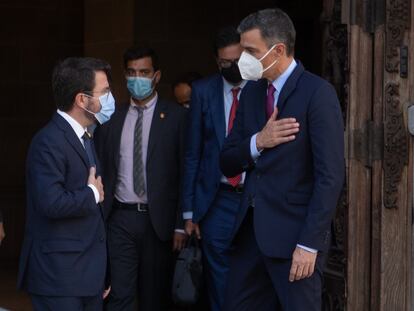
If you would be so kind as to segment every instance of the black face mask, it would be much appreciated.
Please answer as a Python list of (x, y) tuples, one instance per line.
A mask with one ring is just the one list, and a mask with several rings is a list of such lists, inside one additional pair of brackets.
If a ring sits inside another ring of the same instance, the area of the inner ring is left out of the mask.
[(242, 80), (242, 79), (238, 66), (236, 62), (232, 62), (230, 67), (228, 68), (221, 68), (221, 73), (225, 79), (229, 82), (233, 84), (239, 84)]

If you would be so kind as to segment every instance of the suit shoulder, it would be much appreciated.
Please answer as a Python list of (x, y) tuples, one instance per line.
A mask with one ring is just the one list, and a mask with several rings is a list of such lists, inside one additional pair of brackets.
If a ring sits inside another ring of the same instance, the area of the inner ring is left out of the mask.
[(31, 141), (29, 150), (33, 150), (31, 149), (42, 146), (54, 146), (59, 145), (62, 143), (63, 133), (61, 129), (52, 121), (49, 121), (46, 125), (37, 132), (36, 132)]
[(326, 87), (333, 88), (333, 87), (330, 82), (317, 75), (305, 70), (302, 75), (301, 80), (300, 78), (300, 83), (304, 84), (308, 87), (312, 88), (316, 91), (322, 87)]
[(204, 89), (209, 87), (219, 82), (221, 78), (221, 75), (217, 74), (213, 74), (213, 75), (208, 76), (200, 79), (193, 82), (192, 87), (194, 89)]

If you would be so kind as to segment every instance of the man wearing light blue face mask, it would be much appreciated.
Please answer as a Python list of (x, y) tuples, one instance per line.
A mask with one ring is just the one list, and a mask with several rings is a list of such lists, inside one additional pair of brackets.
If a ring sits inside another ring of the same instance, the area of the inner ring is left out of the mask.
[(150, 48), (129, 48), (124, 55), (126, 85), (131, 97), (129, 103), (120, 107), (108, 123), (97, 129), (95, 136), (98, 153), (104, 169), (103, 178), (105, 186), (105, 214), (108, 219), (108, 242), (111, 270), (111, 293), (105, 309), (110, 310), (145, 310), (151, 311), (164, 310), (168, 307), (173, 257), (173, 250), (181, 250), (185, 239), (179, 201), (181, 170), (183, 159), (183, 151), (186, 115), (185, 109), (174, 103), (163, 100), (158, 95), (156, 87), (161, 78), (157, 55)]
[(109, 291), (104, 291), (105, 275), (107, 271), (107, 254), (105, 225), (102, 208), (104, 196), (100, 174), (101, 170), (90, 136), (86, 129), (98, 120), (103, 123), (110, 117), (114, 103), (110, 91), (110, 66), (104, 61), (92, 58), (67, 58), (55, 67), (52, 79), (52, 88), (57, 110), (49, 123), (34, 136), (27, 157), (26, 183), (27, 187), (27, 215), (25, 235), (21, 253), (18, 286), (26, 290), (30, 295), (34, 310), (60, 310), (64, 311), (79, 310), (102, 311), (103, 299)]

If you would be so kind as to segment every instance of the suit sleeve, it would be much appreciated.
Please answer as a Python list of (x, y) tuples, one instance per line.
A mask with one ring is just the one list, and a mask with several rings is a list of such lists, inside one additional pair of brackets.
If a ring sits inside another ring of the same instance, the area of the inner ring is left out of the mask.
[(330, 84), (325, 83), (316, 91), (311, 101), (308, 113), (309, 132), (312, 150), (314, 178), (314, 186), (312, 196), (309, 205), (307, 218), (298, 243), (302, 245), (322, 251), (325, 251), (328, 244), (331, 223), (345, 178), (344, 145), (344, 130), (342, 114), (335, 90)]
[(180, 193), (179, 198), (180, 198), (177, 209), (176, 222), (176, 229), (184, 229), (184, 223), (182, 213), (183, 184), (182, 180), (183, 178), (183, 173), (185, 161), (184, 157), (185, 145), (185, 137), (187, 132), (187, 128), (188, 116), (187, 111), (183, 110), (180, 115), (178, 140), (179, 148), (179, 152), (178, 159), (179, 157), (180, 177), (180, 182), (179, 180), (180, 188)]
[(62, 147), (58, 146), (52, 146), (52, 143), (44, 137), (33, 144), (28, 159), (28, 164), (29, 186), (33, 191), (33, 196), (35, 200), (36, 211), (49, 218), (56, 219), (60, 219), (76, 217), (81, 217), (97, 213), (98, 209), (92, 189), (87, 186), (87, 180), (75, 190), (68, 190), (65, 184), (65, 170), (70, 169), (69, 160), (63, 152)]
[(192, 212), (194, 207), (194, 200), (196, 180), (202, 154), (203, 150), (202, 141), (203, 140), (202, 111), (203, 102), (200, 88), (196, 85), (194, 85), (192, 90), (191, 101), (185, 147), (184, 162), (184, 168), (182, 190), (182, 212)]
[(0, 223), (3, 222), (3, 218), (1, 210), (0, 211)]
[(237, 110), (236, 117), (231, 132), (225, 140), (220, 157), (220, 167), (223, 173), (227, 177), (232, 177), (252, 169), (256, 165), (251, 155), (250, 146), (251, 135), (245, 135), (244, 121), (248, 103), (245, 96), (244, 89), (241, 94), (239, 107)]

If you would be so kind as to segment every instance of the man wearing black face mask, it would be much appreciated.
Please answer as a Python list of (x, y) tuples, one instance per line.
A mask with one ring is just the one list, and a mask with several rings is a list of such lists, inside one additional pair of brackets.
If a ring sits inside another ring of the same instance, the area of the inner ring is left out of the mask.
[(234, 223), (236, 214), (243, 189), (244, 174), (229, 178), (224, 177), (219, 168), (219, 155), (224, 139), (231, 130), (241, 92), (246, 83), (241, 77), (237, 63), (242, 51), (239, 41), (240, 37), (235, 28), (227, 27), (219, 31), (215, 40), (214, 50), (217, 63), (221, 74), (216, 74), (193, 83), (190, 111), (189, 126), (184, 165), (183, 210), (183, 215), (186, 222), (186, 231), (189, 235), (194, 231), (202, 241), (203, 252), (207, 266), (205, 268), (209, 298), (212, 311), (221, 310), (222, 306), (228, 268), (228, 259), (226, 253), (229, 246), (228, 238)]

